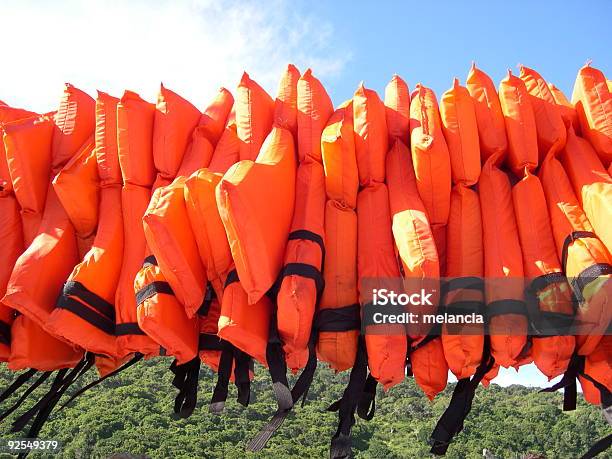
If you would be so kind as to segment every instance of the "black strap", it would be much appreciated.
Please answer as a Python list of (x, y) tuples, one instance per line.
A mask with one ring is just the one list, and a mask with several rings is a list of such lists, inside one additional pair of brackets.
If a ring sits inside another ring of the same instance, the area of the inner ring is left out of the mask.
[(285, 277), (292, 275), (298, 275), (302, 277), (312, 279), (315, 283), (317, 295), (317, 303), (324, 288), (324, 280), (321, 271), (312, 265), (304, 263), (289, 263), (285, 265), (279, 278), (279, 285)]
[(21, 396), (16, 403), (6, 410), (0, 415), (0, 423), (9, 416), (16, 410), (21, 406), (21, 405), (33, 391), (43, 383), (51, 375), (52, 371), (46, 371), (41, 374), (36, 380)]
[(235, 282), (239, 282), (239, 279), (238, 274), (236, 268), (228, 273), (227, 277), (224, 284), (224, 289), (228, 287), (230, 285)]
[(10, 346), (11, 338), (11, 329), (10, 325), (6, 322), (0, 320), (0, 344), (4, 344), (8, 346)]
[(203, 301), (200, 307), (197, 312), (200, 317), (204, 317), (208, 315), (212, 301), (216, 298), (216, 294), (214, 290), (210, 281), (208, 281), (207, 284)]
[(234, 382), (238, 392), (237, 399), (238, 402), (245, 407), (249, 405), (250, 401), (250, 372), (253, 368), (253, 360), (248, 354), (234, 347)]
[(547, 388), (541, 389), (540, 392), (554, 392), (563, 388), (564, 392), (563, 411), (570, 411), (575, 410), (576, 406), (577, 391), (576, 384), (576, 379), (578, 375), (584, 373), (585, 357), (575, 353), (570, 360), (568, 367), (561, 380), (552, 386)]
[(94, 387), (98, 385), (107, 379), (112, 377), (122, 372), (133, 365), (139, 361), (143, 359), (144, 355), (140, 353), (135, 353), (133, 358), (118, 368), (109, 373), (102, 377), (86, 385), (72, 395), (60, 408), (61, 410), (68, 406), (71, 402), (84, 393)]
[(498, 300), (488, 303), (485, 310), (487, 317), (489, 321), (493, 318), (500, 315), (514, 314), (528, 316), (527, 306), (524, 301), (513, 299), (504, 299), (502, 300)]
[(331, 308), (319, 309), (316, 314), (313, 322), (316, 329), (320, 332), (338, 332), (355, 330), (359, 330), (361, 326), (360, 305), (358, 303), (338, 308)]
[(223, 349), (222, 340), (215, 334), (204, 333), (200, 333), (199, 338), (199, 345), (198, 350), (222, 351)]
[(115, 327), (114, 318), (110, 319), (102, 315), (98, 312), (85, 305), (79, 301), (68, 296), (62, 295), (58, 299), (56, 303), (56, 307), (62, 309), (67, 310), (96, 328), (110, 335), (114, 335), (115, 331)]
[(579, 239), (584, 238), (598, 238), (593, 232), (587, 231), (574, 231), (569, 234), (564, 241), (562, 250), (562, 254), (561, 259), (562, 263), (563, 271), (566, 272), (567, 260), (568, 255), (568, 251), (570, 244)]
[(359, 416), (361, 418), (368, 421), (372, 419), (375, 413), (375, 401), (376, 391), (378, 383), (371, 373), (367, 377), (364, 387), (364, 389), (357, 405), (357, 413)]
[(342, 459), (351, 457), (352, 453), (351, 431), (355, 421), (355, 412), (365, 388), (367, 377), (367, 356), (365, 342), (363, 336), (359, 336), (356, 358), (355, 362), (349, 377), (349, 381), (341, 399), (335, 402), (328, 407), (328, 411), (338, 411), (339, 415), (339, 422), (337, 430), (331, 441), (330, 454), (330, 459)]
[(76, 297), (83, 302), (101, 314), (108, 319), (114, 322), (115, 318), (115, 306), (88, 289), (81, 283), (77, 281), (68, 281), (64, 284), (63, 295)]
[(570, 314), (560, 313), (540, 310), (540, 303), (539, 294), (549, 286), (555, 284), (569, 284), (565, 275), (561, 272), (554, 272), (535, 277), (525, 289), (525, 300), (529, 318), (529, 336), (533, 337), (556, 336), (572, 334), (571, 331), (577, 306), (576, 296), (572, 293), (572, 304), (574, 313)]
[(437, 423), (430, 437), (430, 443), (432, 447), (430, 452), (436, 455), (444, 455), (446, 452), (454, 436), (461, 432), (463, 428), (464, 422), (471, 409), (476, 390), (478, 386), (484, 377), (492, 368), (495, 362), (491, 353), (490, 340), (490, 336), (486, 335), (483, 348), (483, 357), (480, 364), (472, 378), (465, 378), (458, 381), (456, 385), (449, 405)]
[(322, 255), (321, 266), (324, 266), (326, 251), (323, 237), (311, 231), (302, 229), (303, 230), (296, 230), (290, 233), (287, 240), (297, 240), (299, 239), (304, 240), (308, 240), (314, 242), (319, 245)]
[(146, 334), (139, 327), (138, 323), (134, 322), (128, 322), (115, 325), (115, 336), (136, 335), (141, 335), (145, 336)]
[(199, 356), (183, 364), (178, 365), (176, 359), (171, 363), (170, 370), (176, 375), (172, 383), (180, 391), (176, 397), (173, 410), (176, 416), (182, 418), (188, 418), (193, 412), (197, 403), (197, 394), (200, 365), (200, 361)]
[(592, 265), (585, 269), (577, 276), (571, 280), (572, 288), (579, 302), (585, 302), (583, 292), (586, 286), (601, 276), (612, 274), (612, 265), (605, 263), (599, 263)]
[(13, 383), (0, 394), (0, 403), (7, 399), (19, 389), (23, 385), (33, 377), (38, 371), (34, 369), (29, 369), (18, 376)]
[(475, 300), (460, 300), (450, 303), (446, 304), (444, 311), (449, 314), (458, 316), (465, 315), (469, 315), (473, 313), (482, 313), (484, 310), (484, 302)]
[(138, 306), (148, 299), (157, 294), (163, 294), (174, 295), (174, 293), (168, 282), (164, 281), (155, 281), (151, 283), (146, 285), (136, 292), (136, 302)]
[(158, 266), (158, 263), (155, 256), (154, 255), (150, 255), (146, 257), (145, 256), (142, 267), (153, 266)]
[(601, 453), (609, 448), (612, 444), (612, 433), (596, 442), (580, 459), (591, 459), (595, 457)]
[(233, 347), (229, 342), (222, 340), (222, 349), (219, 363), (217, 381), (213, 393), (209, 407), (209, 411), (213, 413), (218, 414), (222, 412), (227, 398), (230, 378), (233, 361)]
[(465, 289), (483, 291), (484, 289), (484, 280), (479, 277), (473, 277), (470, 276), (466, 277), (460, 277), (449, 279), (443, 284), (442, 289), (442, 294), (444, 295), (449, 292), (455, 290), (461, 289)]

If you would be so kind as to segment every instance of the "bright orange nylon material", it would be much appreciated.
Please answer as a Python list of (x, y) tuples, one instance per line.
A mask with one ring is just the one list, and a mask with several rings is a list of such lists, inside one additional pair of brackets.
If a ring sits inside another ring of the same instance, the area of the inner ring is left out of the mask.
[(410, 92), (407, 83), (398, 75), (393, 75), (392, 79), (387, 85), (385, 89), (385, 96), (384, 100), (386, 115), (386, 121), (389, 138), (389, 145), (392, 145), (394, 139), (397, 138), (401, 140), (408, 146), (410, 138)]

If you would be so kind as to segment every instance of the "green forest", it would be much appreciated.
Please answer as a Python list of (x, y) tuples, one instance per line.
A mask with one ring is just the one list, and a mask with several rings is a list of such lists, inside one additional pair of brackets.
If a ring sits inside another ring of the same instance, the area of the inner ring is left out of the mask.
[[(175, 420), (171, 415), (176, 389), (171, 385), (170, 358), (154, 358), (137, 364), (86, 393), (63, 410), (54, 412), (40, 434), (40, 439), (57, 439), (63, 443), (62, 457), (75, 458), (136, 457), (167, 458), (318, 457), (328, 457), (329, 442), (336, 429), (337, 414), (325, 410), (328, 405), (340, 397), (349, 374), (336, 374), (320, 365), (304, 407), (297, 406), (261, 454), (245, 453), (245, 445), (273, 414), (275, 407), (267, 372), (259, 366), (253, 387), (257, 399), (246, 409), (234, 401), (235, 391), (233, 386), (223, 415), (209, 414), (208, 404), (215, 381), (213, 373), (205, 367), (201, 367), (198, 405), (191, 418)], [(576, 411), (562, 412), (562, 394), (540, 393), (536, 390), (515, 385), (505, 389), (493, 384), (487, 389), (479, 388), (463, 432), (457, 436), (447, 453), (448, 458), (482, 458), (485, 447), (494, 458), (578, 458), (598, 439), (610, 432), (598, 407), (589, 406), (581, 400)], [(428, 438), (437, 420), (447, 406), (454, 385), (450, 384), (433, 402), (428, 401), (411, 378), (386, 393), (379, 389), (376, 416), (370, 421), (358, 420), (353, 430), (354, 456), (362, 458), (414, 458), (429, 457)], [(16, 375), (0, 365), (0, 388), (6, 387)], [(9, 432), (11, 417), (0, 425), (0, 438), (19, 438)], [(93, 369), (72, 390), (96, 378)], [(10, 406), (18, 397), (14, 396), (2, 404), (1, 409)], [(45, 391), (42, 385), (33, 395), (40, 395)], [(30, 400), (19, 412), (34, 404)]]

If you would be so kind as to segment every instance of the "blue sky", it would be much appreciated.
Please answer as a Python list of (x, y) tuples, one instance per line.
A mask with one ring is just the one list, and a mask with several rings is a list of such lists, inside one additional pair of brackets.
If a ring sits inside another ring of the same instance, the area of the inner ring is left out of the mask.
[[(281, 71), (288, 62), (295, 63), (303, 71), (309, 66), (323, 82), (337, 105), (351, 96), (360, 81), (381, 93), (394, 72), (402, 76), (412, 89), (418, 81), (434, 89), (438, 97), (451, 86), (454, 75), (464, 82), (472, 59), (498, 83), (509, 67), (516, 71), (518, 62), (535, 69), (570, 96), (577, 70), (589, 59), (612, 79), (612, 2), (604, 0), (583, 2), (561, 1), (498, 1), (374, 2), (275, 0), (258, 3), (246, 0), (197, 0), (67, 1), (56, 2), (26, 0), (2, 3), (0, 98), (10, 104), (47, 112), (54, 109), (66, 80), (94, 95), (97, 88), (118, 96), (127, 87), (154, 102), (160, 81), (203, 108), (221, 84), (233, 91), (244, 69), (273, 94)], [(503, 371), (496, 383), (542, 385), (547, 381), (531, 366), (522, 368), (518, 377), (514, 370)]]

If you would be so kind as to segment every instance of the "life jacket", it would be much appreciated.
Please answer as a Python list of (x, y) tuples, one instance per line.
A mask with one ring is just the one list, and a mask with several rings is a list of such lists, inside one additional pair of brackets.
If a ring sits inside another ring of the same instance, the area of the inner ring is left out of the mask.
[(594, 150), (588, 142), (575, 134), (571, 127), (567, 135), (567, 142), (564, 149), (560, 155), (560, 159), (571, 181), (580, 204), (593, 228), (595, 233), (604, 244), (610, 253), (612, 253), (612, 229), (609, 223), (612, 219), (612, 179)]
[[(389, 203), (392, 220), (392, 230), (407, 289), (410, 293), (424, 289), (430, 292), (438, 292), (440, 287), (440, 269), (437, 250), (424, 206), (418, 194), (416, 180), (408, 147), (400, 139), (396, 139), (386, 157), (386, 181), (389, 192)], [(440, 330), (426, 328), (421, 325), (412, 326), (408, 325), (407, 332), (410, 338), (410, 368), (417, 383), (431, 401), (446, 386), (448, 371), (440, 338)], [(437, 313), (440, 298), (435, 294), (432, 298), (433, 306), (420, 305), (408, 310), (416, 314), (422, 324), (424, 315)], [(405, 356), (400, 348), (392, 348), (400, 356)]]
[(279, 289), (277, 297), (277, 322), (279, 336), (282, 342), (287, 365), (291, 370), (296, 371), (306, 366), (309, 353), (308, 345), (310, 340), (313, 319), (316, 307), (324, 287), (322, 273), (325, 251), (324, 219), (325, 215), (325, 179), (321, 149), (321, 135), (326, 124), (333, 111), (333, 105), (323, 86), (308, 68), (297, 82), (297, 131), (299, 163), (296, 176), (296, 198), (292, 222), (284, 258), (284, 266), (279, 278)]
[(577, 112), (574, 106), (560, 89), (552, 83), (548, 83), (548, 87), (557, 106), (566, 128), (568, 131), (571, 125), (577, 135), (580, 135), (580, 125)]
[(449, 214), (451, 181), (451, 169), (449, 151), (443, 134), (436, 96), (432, 90), (418, 84), (412, 94), (410, 112), (411, 145), (412, 157), (419, 194), (425, 206), (434, 236), (441, 266), (441, 274), (445, 273), (446, 229)]
[(327, 122), (321, 137), (321, 148), (325, 177), (326, 202), (324, 224), (326, 253), (323, 272), (324, 288), (317, 313), (319, 318), (317, 344), (317, 356), (320, 361), (328, 363), (331, 368), (338, 372), (351, 368), (355, 362), (360, 331), (360, 316), (359, 297), (357, 287), (357, 217), (355, 212), (359, 182), (355, 150), (353, 127), (353, 109), (352, 100), (337, 108)]
[(575, 319), (576, 327), (576, 349), (578, 355), (589, 355), (595, 349), (612, 318), (612, 313), (607, 305), (612, 291), (612, 270), (610, 254), (606, 248), (593, 232), (593, 228), (581, 207), (566, 173), (555, 154), (549, 154), (542, 164), (539, 175), (545, 194), (558, 256), (578, 303)]
[(508, 147), (504, 119), (496, 88), (490, 77), (483, 71), (477, 68), (474, 62), (471, 67), (466, 80), (466, 86), (473, 99), (476, 116), (482, 164), (492, 155), (496, 153), (502, 154), (506, 152)]
[[(51, 177), (47, 176), (44, 181), (48, 187), (42, 220), (37, 235), (15, 265), (3, 302), (45, 327), (51, 313), (54, 308), (58, 293), (63, 283), (78, 260), (78, 252), (74, 228), (49, 179), (59, 173), (79, 151), (82, 146), (93, 133), (95, 105), (94, 101), (85, 93), (67, 83), (58, 111), (54, 116), (51, 150)], [(10, 159), (12, 154), (7, 151)]]
[(410, 141), (410, 93), (407, 83), (398, 75), (394, 75), (385, 88), (385, 96), (384, 100), (386, 117), (387, 129), (389, 137), (389, 145), (392, 145), (397, 138), (408, 145)]
[[(93, 229), (94, 216), (99, 216), (99, 222), (91, 249), (86, 253), (81, 262), (76, 265), (69, 276), (57, 301), (57, 305), (50, 317), (47, 326), (54, 333), (92, 352), (110, 357), (117, 354), (115, 334), (115, 296), (123, 257), (123, 218), (121, 210), (121, 190), (122, 182), (117, 149), (117, 119), (116, 110), (119, 99), (99, 91), (96, 103), (95, 153), (95, 164), (99, 181), (99, 206), (94, 201), (92, 192), (86, 193), (89, 197), (86, 216), (81, 233), (86, 235)], [(68, 202), (72, 199), (79, 200), (78, 192), (72, 193), (67, 192), (58, 194), (65, 197), (61, 202)], [(90, 186), (93, 175), (89, 175), (86, 185)], [(91, 207), (95, 205), (97, 209), (95, 214)], [(74, 207), (75, 214), (81, 208)], [(90, 161), (90, 157), (86, 156), (86, 162)]]
[(579, 70), (573, 89), (572, 100), (577, 112), (582, 134), (591, 144), (604, 164), (608, 165), (612, 160), (612, 121), (609, 115), (612, 110), (612, 94), (609, 89), (603, 72), (591, 66), (589, 62)]
[[(478, 182), (481, 168), (481, 158), (478, 127), (474, 100), (467, 89), (459, 84), (459, 80), (455, 77), (452, 88), (443, 93), (440, 103), (440, 112), (443, 132), (449, 150), (453, 187), (451, 191), (449, 218), (447, 229), (446, 244), (447, 265), (445, 275), (448, 279), (442, 300), (444, 305), (444, 311), (457, 315), (474, 313), (482, 315), (484, 302), (483, 291), (483, 254), (481, 212), (477, 192), (471, 187)], [(473, 376), (482, 360), (484, 341), (484, 327), (476, 324), (463, 328), (444, 324), (442, 328), (442, 342), (445, 359), (454, 375), (460, 380)]]
[(142, 264), (147, 252), (146, 241), (142, 224), (142, 217), (146, 211), (154, 184), (156, 171), (153, 156), (153, 135), (155, 111), (155, 105), (144, 100), (135, 92), (125, 91), (117, 106), (117, 144), (119, 161), (123, 182), (121, 193), (121, 205), (123, 217), (124, 239), (122, 262), (115, 298), (116, 320), (115, 333), (117, 341), (117, 356), (123, 357), (135, 352), (147, 355), (158, 355), (160, 346), (141, 330), (137, 321), (137, 306), (134, 291), (134, 279)]
[[(203, 305), (207, 283), (205, 269), (199, 256), (193, 232), (189, 223), (184, 197), (185, 181), (194, 171), (209, 165), (213, 152), (213, 146), (207, 136), (213, 141), (218, 138), (230, 108), (233, 98), (227, 90), (222, 89), (194, 130), (175, 180), (169, 185), (158, 189), (154, 192), (143, 219), (146, 238), (154, 256), (147, 258), (135, 281), (135, 290), (138, 306), (138, 321), (141, 328), (165, 349), (166, 354), (176, 357), (178, 365), (184, 364), (198, 355), (199, 330), (198, 319), (191, 313), (193, 306), (187, 307), (176, 295), (176, 283), (193, 286), (194, 291), (202, 291), (198, 309)], [(169, 282), (170, 278), (175, 279), (174, 283)]]

